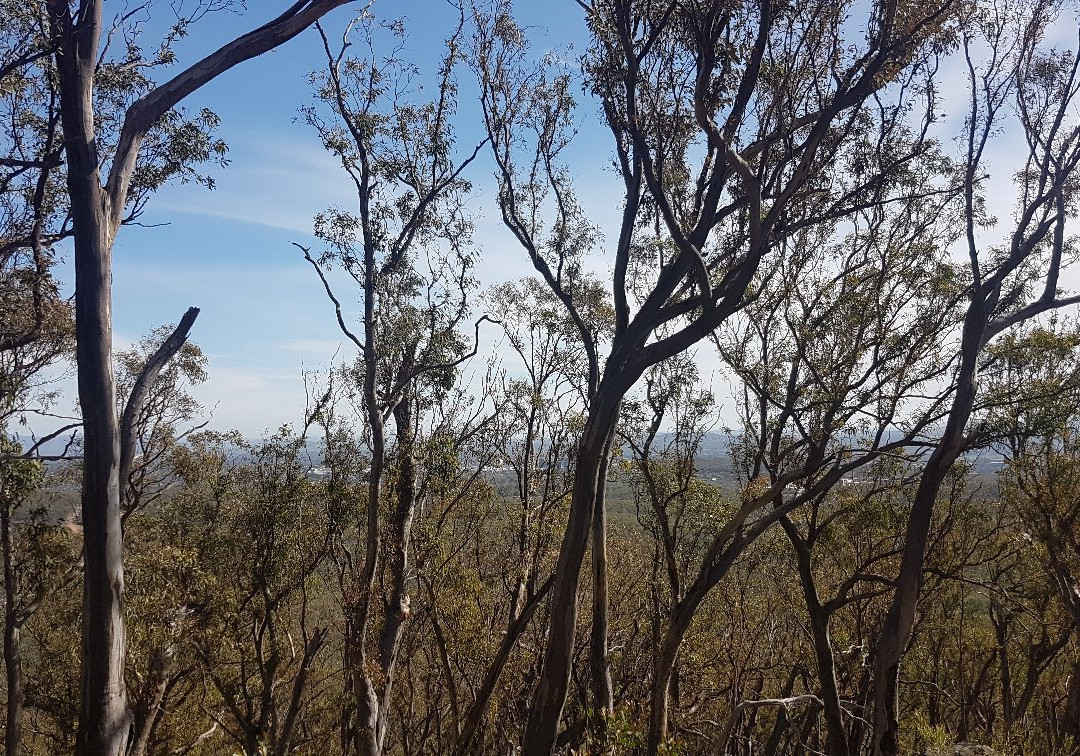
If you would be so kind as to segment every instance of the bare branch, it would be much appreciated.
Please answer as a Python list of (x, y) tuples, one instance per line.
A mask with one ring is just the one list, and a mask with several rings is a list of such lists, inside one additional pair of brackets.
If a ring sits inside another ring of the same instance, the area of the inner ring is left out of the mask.
[(129, 498), (129, 480), (136, 449), (137, 418), (141, 412), (149, 393), (161, 371), (186, 343), (190, 330), (200, 312), (199, 308), (191, 307), (186, 312), (174, 330), (150, 357), (136, 379), (129, 396), (120, 422), (120, 453), (119, 476), (121, 487), (122, 506)]

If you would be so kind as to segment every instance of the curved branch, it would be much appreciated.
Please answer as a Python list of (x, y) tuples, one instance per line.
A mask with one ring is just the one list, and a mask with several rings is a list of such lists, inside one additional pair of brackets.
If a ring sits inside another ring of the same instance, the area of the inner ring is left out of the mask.
[(106, 186), (113, 234), (121, 219), (131, 179), (135, 169), (138, 150), (146, 134), (163, 115), (196, 90), (238, 64), (260, 55), (290, 40), (328, 12), (353, 0), (300, 0), (275, 19), (225, 45), (142, 97), (128, 109)]
[(170, 336), (163, 342), (149, 359), (137, 377), (127, 401), (120, 423), (120, 451), (119, 478), (121, 485), (121, 510), (129, 500), (129, 480), (135, 454), (136, 438), (136, 419), (139, 415), (150, 391), (159, 374), (173, 357), (177, 354), (186, 342), (191, 328), (200, 312), (199, 308), (191, 307), (186, 312)]

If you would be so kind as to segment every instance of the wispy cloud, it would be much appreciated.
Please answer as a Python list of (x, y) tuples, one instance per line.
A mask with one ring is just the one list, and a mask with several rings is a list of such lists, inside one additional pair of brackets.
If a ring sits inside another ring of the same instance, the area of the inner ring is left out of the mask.
[(343, 340), (321, 339), (312, 339), (296, 338), (277, 343), (276, 347), (283, 351), (320, 358), (325, 357), (332, 357), (337, 354), (346, 355), (352, 354), (355, 350), (351, 345), (346, 345)]
[(305, 394), (302, 374), (298, 369), (293, 373), (244, 368), (233, 365), (212, 364), (218, 362), (212, 358), (209, 380), (194, 389), (193, 393), (202, 402), (211, 416), (210, 426), (219, 429), (236, 429), (246, 436), (256, 436), (273, 425), (285, 422), (297, 422), (302, 418), (305, 405)]
[(310, 216), (301, 217), (298, 213), (289, 218), (287, 212), (283, 213), (271, 208), (264, 207), (254, 210), (238, 207), (237, 203), (216, 194), (214, 204), (198, 201), (188, 202), (183, 204), (166, 201), (156, 203), (155, 210), (170, 212), (213, 217), (235, 222), (265, 226), (310, 236), (312, 232), (312, 222)]
[(180, 213), (206, 216), (281, 229), (311, 236), (313, 215), (329, 206), (347, 205), (354, 201), (351, 186), (333, 157), (320, 148), (314, 138), (307, 140), (294, 133), (281, 132), (275, 135), (246, 138), (230, 153), (231, 166), (215, 174), (217, 188), (213, 191), (201, 190), (190, 186), (172, 187), (160, 194), (151, 204), (150, 213)]

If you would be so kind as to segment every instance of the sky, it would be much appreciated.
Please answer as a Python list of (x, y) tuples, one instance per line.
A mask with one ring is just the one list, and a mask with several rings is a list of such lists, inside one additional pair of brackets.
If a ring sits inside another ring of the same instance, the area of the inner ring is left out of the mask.
[[(217, 186), (211, 191), (195, 184), (169, 185), (151, 198), (138, 226), (122, 228), (114, 252), (114, 321), (116, 349), (124, 349), (161, 324), (174, 323), (190, 305), (202, 308), (191, 337), (209, 357), (209, 380), (193, 390), (211, 414), (211, 428), (234, 428), (253, 438), (304, 417), (304, 371), (324, 371), (334, 362), (351, 361), (356, 350), (338, 331), (331, 306), (318, 279), (294, 243), (320, 250), (312, 231), (313, 216), (330, 207), (353, 209), (356, 197), (350, 181), (311, 128), (298, 121), (299, 109), (313, 101), (308, 75), (326, 66), (318, 34), (311, 28), (282, 47), (236, 67), (186, 99), (188, 109), (210, 108), (222, 118), (218, 134), (229, 146), (228, 167), (210, 169)], [(566, 158), (587, 215), (610, 240), (617, 231), (620, 181), (607, 169), (612, 151), (595, 102), (580, 96), (577, 117), (578, 134)], [(491, 166), (485, 153), (465, 176), (474, 182), (475, 240), (482, 251), (481, 282), (485, 287), (531, 274), (531, 266), (497, 218)], [(457, 14), (445, 0), (376, 0), (370, 8), (379, 19), (403, 18), (408, 37), (403, 52), (427, 76), (435, 71)], [(515, 14), (537, 51), (575, 57), (588, 46), (582, 8), (573, 0), (516, 3)], [(249, 0), (245, 13), (217, 12), (203, 18), (177, 47), (177, 64), (159, 76), (170, 75), (281, 11), (285, 2)], [(459, 119), (464, 133), (479, 134), (480, 119), (472, 83), (463, 69)], [(730, 395), (708, 346), (702, 346), (700, 361), (705, 379), (713, 382), (719, 400), (731, 406)], [(334, 11), (322, 22), (332, 40), (342, 33), (361, 5), (355, 4)], [(172, 17), (171, 3), (157, 0), (146, 22), (147, 43)], [(1011, 190), (1005, 181), (991, 193), (990, 207), (1005, 219), (1010, 215)], [(947, 92), (963, 93), (962, 70), (944, 71)], [(482, 330), (481, 354), (497, 349), (497, 328)], [(70, 286), (73, 276), (69, 250), (57, 272)], [(355, 294), (345, 287), (337, 291), (347, 306), (356, 304)], [(949, 113), (951, 121), (964, 112), (959, 99)], [(110, 2), (105, 12), (115, 12), (125, 4)], [(74, 381), (66, 381), (67, 396), (74, 397)], [(74, 411), (70, 399), (57, 410)], [(1063, 39), (1072, 38), (1076, 30), (1062, 30)]]
[[(187, 109), (211, 108), (222, 119), (218, 134), (229, 146), (227, 168), (210, 168), (217, 187), (211, 191), (195, 184), (169, 185), (151, 198), (138, 226), (122, 228), (114, 250), (114, 348), (125, 349), (158, 325), (175, 323), (190, 305), (202, 310), (190, 337), (208, 355), (209, 380), (193, 391), (212, 414), (211, 427), (236, 429), (253, 438), (286, 422), (299, 423), (304, 415), (304, 372), (325, 370), (333, 361), (351, 361), (356, 350), (341, 334), (319, 280), (294, 243), (320, 250), (312, 231), (313, 216), (330, 207), (355, 208), (355, 190), (341, 166), (322, 148), (315, 130), (298, 121), (299, 109), (313, 101), (308, 75), (325, 67), (325, 55), (317, 32), (311, 28), (282, 47), (236, 67), (187, 98)], [(479, 277), (483, 286), (526, 276), (532, 268), (493, 214), (494, 186), (485, 152), (466, 177), (475, 182), (476, 241), (484, 252)], [(408, 35), (403, 53), (427, 75), (435, 71), (457, 16), (444, 0), (380, 0), (371, 6), (378, 19), (404, 18)], [(177, 48), (177, 64), (168, 70), (168, 76), (277, 13), (284, 3), (250, 0), (245, 13), (219, 12), (204, 17)], [(538, 49), (565, 50), (569, 43), (583, 49), (585, 28), (581, 8), (572, 0), (553, 0), (549, 3), (521, 4), (519, 22), (528, 27)], [(600, 135), (596, 114), (582, 108), (582, 130), (570, 155), (600, 222), (618, 210), (587, 184), (602, 171), (607, 152), (595, 149)], [(462, 70), (461, 119), (464, 130), (479, 134), (480, 118), (468, 72)], [(333, 12), (322, 21), (331, 40), (338, 39), (361, 5), (353, 4)], [(157, 2), (145, 27), (146, 40), (173, 16), (168, 2)], [(482, 335), (481, 354), (494, 348), (498, 329), (488, 325)], [(70, 284), (73, 274), (69, 250), (56, 273)], [(356, 295), (343, 284), (337, 293), (347, 306)], [(73, 397), (75, 384), (69, 379), (64, 389)], [(106, 3), (107, 14), (121, 5)]]

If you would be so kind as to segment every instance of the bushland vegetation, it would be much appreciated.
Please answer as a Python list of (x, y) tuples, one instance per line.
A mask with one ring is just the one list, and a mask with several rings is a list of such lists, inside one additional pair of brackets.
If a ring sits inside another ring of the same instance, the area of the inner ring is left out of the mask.
[[(410, 30), (372, 3), (341, 33), (324, 17), (347, 0), (307, 0), (160, 83), (178, 40), (230, 2), (181, 3), (163, 39), (142, 39), (141, 15), (97, 0), (0, 1), (0, 550), (3, 558), (5, 751), (14, 754), (578, 753), (862, 755), (1080, 753), (1080, 334), (1068, 285), (1080, 185), (1080, 83), (1075, 4), (1043, 0), (812, 3), (604, 0), (578, 4), (591, 43), (579, 59), (537, 48), (505, 2), (459, 4), (435, 70), (423, 71), (393, 44)], [(213, 112), (180, 109), (204, 84), (314, 26), (324, 54), (299, 115), (355, 186), (355, 202), (314, 217), (316, 244), (295, 246), (326, 295), (326, 323), (353, 351), (310, 383), (304, 423), (251, 439), (214, 428), (191, 392), (212, 367), (194, 341), (198, 309), (114, 354), (110, 300), (112, 244), (168, 181), (201, 181), (226, 154)], [(599, 117), (611, 140), (610, 198), (621, 210), (614, 230), (590, 219), (566, 156), (580, 117)], [(529, 275), (481, 291), (475, 224), (482, 205), (504, 224)], [(81, 416), (60, 417), (55, 378), (67, 364), (77, 373)], [(708, 353), (722, 364), (736, 412), (720, 414), (716, 385), (694, 358)], [(75, 256), (75, 295), (66, 299), (53, 269), (60, 249)], [(499, 333), (504, 355), (483, 355), (481, 331)], [(987, 207), (1011, 191), (1012, 213), (995, 219)]]

